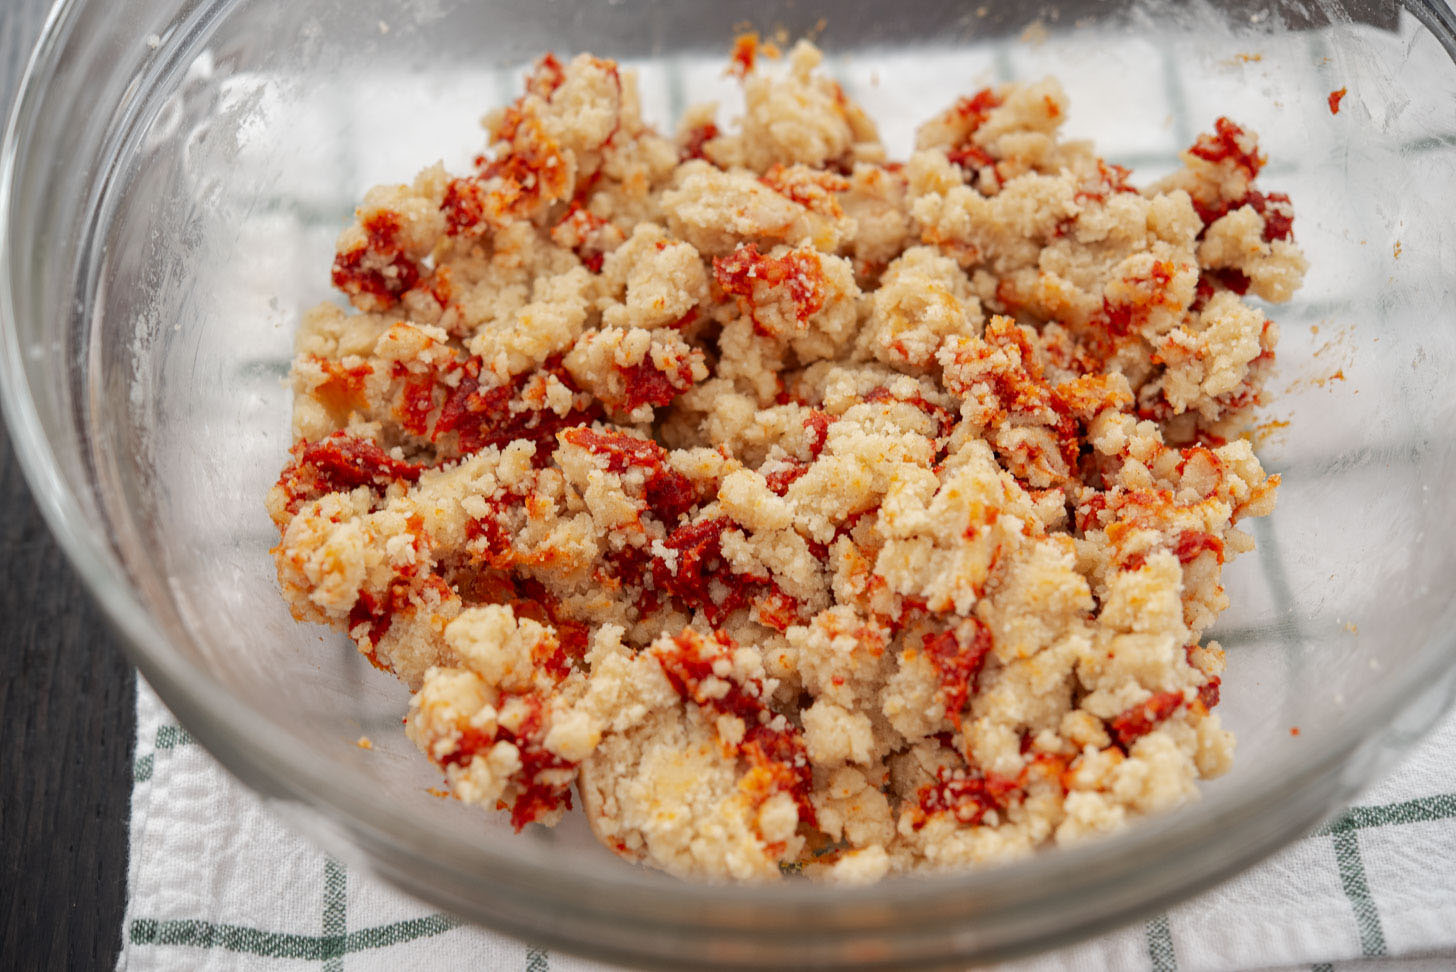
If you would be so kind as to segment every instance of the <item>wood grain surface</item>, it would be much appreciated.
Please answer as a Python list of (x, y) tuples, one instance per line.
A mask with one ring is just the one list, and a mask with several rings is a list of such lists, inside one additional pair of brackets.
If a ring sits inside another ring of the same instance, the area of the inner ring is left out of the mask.
[[(51, 537), (32, 500), (4, 430), (0, 428), (0, 969), (104, 969), (116, 963), (124, 903), (134, 718), (134, 675), (109, 629)], [(49, 5), (48, 0), (0, 0), (0, 101), (8, 110)]]

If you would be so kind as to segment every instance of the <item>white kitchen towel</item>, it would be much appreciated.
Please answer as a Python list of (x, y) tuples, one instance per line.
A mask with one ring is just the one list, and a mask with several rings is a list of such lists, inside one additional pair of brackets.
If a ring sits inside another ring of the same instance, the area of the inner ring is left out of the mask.
[[(557, 970), (602, 968), (594, 963), (466, 925), (336, 862), (290, 830), (188, 736), (145, 683), (138, 678), (137, 740), (130, 834), (129, 889), (118, 968), (136, 972), (156, 969), (357, 972), (406, 968)], [(1335, 821), (1211, 892), (1149, 920), (1076, 946), (1007, 965), (1006, 970), (1241, 970), (1267, 968), (1412, 970), (1456, 968), (1456, 713), (1451, 712), (1392, 776), (1374, 787)]]
[[(368, 970), (423, 967), (546, 970), (600, 967), (463, 924), (335, 862), (289, 830), (191, 740), (145, 685), (140, 682), (128, 900), (119, 967), (126, 969)], [(1366, 793), (1346, 814), (1262, 864), (1193, 901), (1090, 942), (1005, 966), (1013, 970), (1090, 969), (1456, 969), (1456, 715), (1450, 715), (1392, 776)], [(1136, 105), (1100, 90), (1094, 66), (1082, 65), (1077, 114), (1110, 157), (1149, 177), (1229, 103), (1233, 83), (1293, 98), (1256, 57), (1242, 52), (1229, 60), (1227, 84), (1208, 89), (1183, 76), (1177, 56), (1161, 51), (1167, 87), (1148, 86)], [(942, 104), (946, 86), (1031, 78), (1056, 70), (1065, 50), (1053, 42), (970, 50), (959, 48), (866, 60), (830, 57), (830, 68), (883, 125), (886, 144), (903, 154), (926, 104)], [(397, 79), (382, 74), (344, 109), (390, 113), (400, 122), (402, 162), (375, 144), (340, 164), (368, 163), (369, 168), (328, 174), (324, 184), (335, 188), (397, 177), (419, 160), (416, 148), (440, 122)], [(718, 58), (640, 67), (642, 96), (647, 113), (663, 123), (679, 114), (685, 98), (731, 102), (735, 94)], [(1290, 134), (1272, 130), (1270, 152), (1280, 160), (1275, 185), (1303, 197), (1299, 158), (1319, 159), (1332, 148), (1322, 144), (1289, 145)], [(1144, 41), (1132, 35), (1097, 39), (1096, 60), (1112, 72), (1127, 59), (1149, 56)], [(1309, 46), (1297, 56), (1269, 57), (1269, 63), (1329, 63), (1321, 32), (1268, 37), (1264, 50), (1279, 41)], [(1287, 341), (1306, 340), (1327, 313), (1319, 302), (1280, 313)], [(1445, 56), (1433, 45), (1415, 44), (1415, 23), (1407, 16), (1394, 43), (1410, 58)], [(499, 72), (484, 89), (511, 92), (519, 87), (520, 69)], [(1451, 152), (1448, 142), (1430, 139), (1410, 152)], [(333, 235), (332, 207), (319, 206), (320, 231)], [(925, 79), (923, 96), (904, 84), (909, 71)], [(881, 72), (899, 83), (880, 85)]]

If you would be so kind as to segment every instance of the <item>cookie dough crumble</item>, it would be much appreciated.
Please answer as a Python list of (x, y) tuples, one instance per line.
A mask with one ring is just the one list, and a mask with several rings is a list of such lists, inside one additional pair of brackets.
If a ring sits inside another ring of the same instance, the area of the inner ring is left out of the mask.
[(1070, 105), (1057, 81), (999, 85), (959, 98), (923, 125), (908, 161), (889, 161), (870, 120), (819, 67), (820, 52), (802, 42), (781, 57), (745, 39), (733, 52), (746, 110), (731, 124), (697, 106), (670, 138), (642, 122), (635, 77), (606, 59), (542, 57), (515, 103), (487, 117), (488, 147), (462, 175), (432, 165), (407, 184), (372, 188), (339, 238), (331, 278), (352, 306), (321, 305), (304, 316), (293, 369), (295, 446), (267, 506), (282, 535), (274, 551), (281, 588), (297, 618), (343, 630), (371, 662), (410, 688), (406, 730), (460, 801), (506, 812), (515, 826), (556, 823), (578, 800), (599, 840), (623, 857), (687, 876), (761, 880), (790, 870), (848, 882), (999, 860), (1108, 831), (1196, 796), (1196, 782), (1227, 770), (1234, 744), (1216, 716), (1224, 652), (1202, 634), (1226, 606), (1222, 565), (1254, 545), (1237, 521), (1272, 511), (1277, 477), (1266, 476), (1245, 437), (1273, 362), (1278, 329), (1247, 297), (1287, 301), (1305, 273), (1288, 196), (1254, 187), (1265, 161), (1253, 133), (1222, 117), (1188, 149), (1174, 175), (1142, 188), (1087, 143), (1058, 137)]

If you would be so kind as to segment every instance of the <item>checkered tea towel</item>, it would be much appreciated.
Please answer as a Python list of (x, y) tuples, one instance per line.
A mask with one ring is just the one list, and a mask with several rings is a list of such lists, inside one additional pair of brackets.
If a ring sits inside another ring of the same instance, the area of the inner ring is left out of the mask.
[[(412, 968), (552, 970), (602, 968), (597, 964), (463, 924), (343, 866), (294, 834), (191, 740), (144, 682), (139, 681), (136, 758), (130, 834), (129, 889), (118, 968), (128, 970), (307, 970), (331, 972)], [(1149, 920), (1076, 946), (1008, 965), (1017, 972), (1060, 969), (1213, 970), (1272, 968), (1339, 969), (1454, 969), (1456, 959), (1456, 718), (1453, 711), (1390, 778), (1377, 785), (1337, 819), (1255, 868), (1199, 898)]]

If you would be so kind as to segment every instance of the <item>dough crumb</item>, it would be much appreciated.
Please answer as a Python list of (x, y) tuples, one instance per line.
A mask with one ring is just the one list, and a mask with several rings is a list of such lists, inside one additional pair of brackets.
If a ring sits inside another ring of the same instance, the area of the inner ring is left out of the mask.
[(986, 864), (1107, 833), (1197, 797), (1199, 781), (1227, 771), (1235, 743), (1217, 716), (1225, 653), (1203, 634), (1228, 604), (1221, 571), (1254, 543), (1240, 521), (1272, 512), (1279, 477), (1265, 475), (1247, 437), (1273, 366), (1279, 330), (1259, 303), (1289, 300), (1305, 273), (1290, 197), (1256, 183), (1266, 161), (1253, 132), (1221, 117), (1181, 155), (1181, 168), (1150, 185), (1060, 131), (1073, 105), (1054, 78), (954, 95), (920, 127), (909, 159), (889, 160), (871, 119), (826, 72), (812, 43), (778, 46), (745, 34), (730, 58), (746, 107), (736, 120), (694, 106), (671, 137), (644, 123), (635, 74), (592, 55), (538, 60), (515, 101), (487, 117), (488, 145), (465, 173), (429, 166), (409, 182), (372, 188), (338, 238), (331, 279), (348, 302), (308, 311), (296, 336), (292, 453), (266, 505), (281, 534), (274, 552), (281, 589), (296, 618), (344, 631), (369, 661), (410, 688), (405, 730), (459, 800), (525, 825), (552, 825), (579, 804), (596, 836), (619, 856), (687, 877), (773, 881), (786, 872), (845, 883)]

